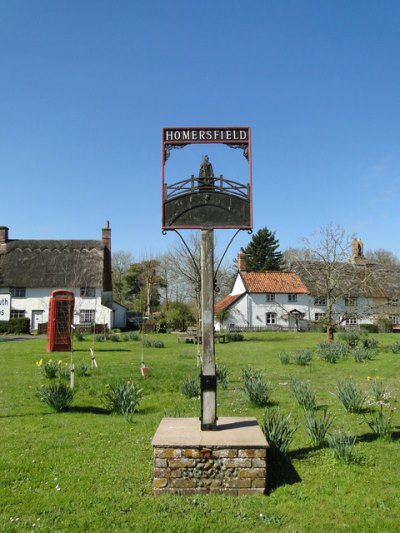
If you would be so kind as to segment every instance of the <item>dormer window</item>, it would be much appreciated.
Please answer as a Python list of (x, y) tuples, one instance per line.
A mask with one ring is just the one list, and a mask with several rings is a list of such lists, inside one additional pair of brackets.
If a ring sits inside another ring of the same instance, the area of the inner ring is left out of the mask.
[(80, 296), (84, 298), (94, 298), (95, 296), (95, 288), (93, 287), (85, 287), (80, 289)]

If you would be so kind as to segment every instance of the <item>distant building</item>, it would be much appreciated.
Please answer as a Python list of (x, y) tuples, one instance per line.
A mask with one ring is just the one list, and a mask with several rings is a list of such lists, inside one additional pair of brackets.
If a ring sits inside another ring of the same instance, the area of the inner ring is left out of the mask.
[[(304, 330), (309, 328), (311, 324), (322, 321), (326, 312), (326, 300), (321, 288), (324, 271), (321, 263), (305, 263), (293, 266), (292, 271), (282, 272), (247, 272), (245, 253), (241, 252), (238, 258), (238, 273), (230, 294), (215, 305), (216, 329)], [(348, 288), (348, 295), (337, 299), (334, 305), (334, 312), (345, 327), (358, 327), (362, 324), (371, 324), (382, 318), (391, 321), (394, 330), (400, 329), (400, 267), (396, 265), (391, 266), (367, 263), (363, 254), (363, 244), (361, 240), (353, 240), (351, 262), (341, 264), (341, 283)]]
[(47, 323), (50, 292), (55, 289), (65, 289), (73, 292), (75, 296), (75, 306), (74, 323), (80, 325), (101, 324), (109, 328), (126, 326), (126, 311), (124, 307), (113, 301), (111, 262), (111, 229), (107, 221), (107, 226), (102, 228), (102, 240), (33, 240), (9, 239), (9, 229), (4, 226), (0, 227), (0, 293), (11, 293), (11, 318), (25, 317), (30, 319), (31, 330), (38, 330), (40, 325)]

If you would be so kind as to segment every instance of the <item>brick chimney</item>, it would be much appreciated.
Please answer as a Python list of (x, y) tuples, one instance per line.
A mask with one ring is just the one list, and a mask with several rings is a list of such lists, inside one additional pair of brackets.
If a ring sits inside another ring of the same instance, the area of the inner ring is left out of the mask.
[(9, 228), (5, 226), (0, 226), (0, 244), (6, 244), (8, 241), (8, 236)]
[(112, 272), (111, 249), (111, 230), (110, 225), (108, 220), (105, 228), (102, 228), (102, 241), (104, 245), (104, 258), (103, 281), (103, 291), (108, 292), (112, 292)]
[(363, 243), (361, 239), (353, 239), (352, 244), (352, 253), (351, 260), (350, 260), (352, 264), (357, 264), (359, 265), (366, 264), (366, 262), (363, 251)]
[(111, 230), (110, 225), (108, 220), (105, 228), (102, 228), (102, 241), (104, 245), (109, 251), (111, 254)]
[(247, 264), (246, 255), (243, 249), (241, 249), (239, 254), (238, 257), (238, 268), (239, 272), (248, 270), (247, 269)]

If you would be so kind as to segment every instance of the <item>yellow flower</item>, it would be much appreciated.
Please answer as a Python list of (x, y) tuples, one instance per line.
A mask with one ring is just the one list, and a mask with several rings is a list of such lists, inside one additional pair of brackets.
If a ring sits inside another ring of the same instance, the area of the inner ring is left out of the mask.
[(36, 365), (39, 369), (43, 364), (43, 359), (38, 360), (40, 361), (36, 361)]
[(61, 365), (62, 364), (62, 360), (61, 359), (58, 361), (58, 365)]
[(376, 379), (379, 380), (381, 379), (380, 376), (376, 376)]
[(368, 375), (367, 380), (370, 381), (371, 379), (370, 375), (369, 377)]

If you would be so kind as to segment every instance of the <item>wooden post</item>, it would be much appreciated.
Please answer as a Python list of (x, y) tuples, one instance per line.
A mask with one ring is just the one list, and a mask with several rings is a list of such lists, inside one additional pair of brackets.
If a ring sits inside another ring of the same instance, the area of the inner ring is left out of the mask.
[(202, 360), (201, 383), (201, 430), (217, 430), (216, 422), (217, 418), (216, 413), (216, 375), (214, 341), (214, 230), (210, 229), (208, 230), (201, 230), (201, 295), (202, 317)]

